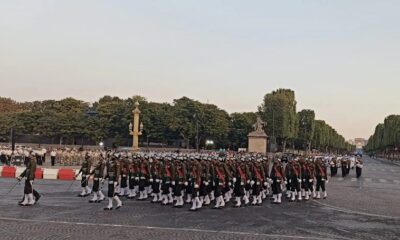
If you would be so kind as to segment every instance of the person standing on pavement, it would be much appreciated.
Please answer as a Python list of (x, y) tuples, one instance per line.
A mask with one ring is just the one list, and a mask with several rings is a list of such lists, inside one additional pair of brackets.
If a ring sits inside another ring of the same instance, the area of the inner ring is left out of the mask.
[(57, 154), (56, 149), (52, 149), (51, 153), (50, 151), (51, 162), (51, 166), (54, 166), (55, 164), (56, 156)]

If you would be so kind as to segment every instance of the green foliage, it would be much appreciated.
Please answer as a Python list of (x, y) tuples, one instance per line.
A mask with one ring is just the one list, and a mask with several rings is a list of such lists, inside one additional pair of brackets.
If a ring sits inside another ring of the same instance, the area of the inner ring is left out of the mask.
[(248, 133), (254, 130), (253, 126), (256, 121), (257, 117), (256, 113), (249, 112), (247, 113), (234, 113), (230, 115), (231, 121), (231, 127), (229, 135), (229, 137), (231, 148), (236, 150), (239, 148), (247, 148), (248, 140)]
[[(311, 110), (303, 110), (296, 114), (296, 103), (294, 91), (286, 89), (279, 89), (266, 95), (257, 113), (234, 113), (230, 115), (225, 111), (212, 104), (205, 104), (186, 97), (175, 99), (172, 104), (149, 102), (146, 98), (137, 95), (127, 99), (110, 96), (105, 96), (101, 98), (90, 107), (88, 103), (71, 98), (62, 99), (58, 101), (52, 100), (18, 103), (8, 98), (0, 98), (0, 136), (8, 139), (11, 127), (15, 128), (17, 134), (30, 134), (65, 139), (80, 144), (80, 140), (89, 139), (97, 143), (102, 140), (111, 139), (117, 144), (126, 144), (126, 140), (131, 138), (128, 127), (133, 118), (132, 111), (135, 107), (135, 101), (139, 102), (143, 127), (142, 144), (146, 141), (165, 143), (184, 143), (186, 147), (195, 148), (198, 141), (200, 148), (204, 148), (206, 140), (213, 140), (215, 148), (227, 148), (234, 149), (247, 147), (248, 142), (247, 135), (252, 131), (258, 113), (266, 124), (265, 129), (269, 136), (276, 136), (284, 150), (287, 142), (302, 149), (306, 146), (323, 150), (342, 150), (351, 148), (335, 130), (323, 121), (315, 120), (315, 113)], [(384, 144), (393, 146), (393, 139), (398, 139), (400, 134), (396, 135), (394, 131), (386, 130), (382, 128), (382, 132), (387, 138), (374, 139), (371, 143), (381, 144), (384, 139)], [(397, 118), (390, 118), (385, 121), (386, 125), (395, 126), (399, 123)]]
[(388, 151), (400, 148), (400, 115), (390, 115), (385, 119), (383, 124), (379, 124), (376, 126), (374, 134), (369, 138), (368, 143), (364, 148), (369, 152), (375, 152)]
[(272, 136), (276, 136), (282, 143), (283, 149), (285, 149), (287, 140), (296, 138), (297, 127), (296, 104), (294, 91), (287, 89), (279, 89), (265, 95), (263, 102), (259, 108), (259, 113), (265, 123), (266, 121), (266, 131), (268, 135)]

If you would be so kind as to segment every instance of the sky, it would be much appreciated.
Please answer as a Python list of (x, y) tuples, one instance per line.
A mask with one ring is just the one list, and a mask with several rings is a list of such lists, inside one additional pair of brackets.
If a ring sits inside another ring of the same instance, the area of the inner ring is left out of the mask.
[(33, 1), (15, 0), (0, 0), (0, 96), (13, 98), (18, 101), (57, 99), (72, 97), (92, 103), (105, 94), (125, 98), (139, 94), (154, 102), (171, 102), (175, 99), (185, 96), (204, 102), (215, 104), (231, 113), (238, 112), (256, 111), (265, 94), (279, 88), (289, 88), (296, 91), (297, 109), (314, 109), (317, 118), (326, 121), (347, 139), (358, 137), (368, 138), (374, 131), (375, 126), (391, 114), (400, 114), (400, 1), (394, 0), (282, 0), (276, 1), (198, 0), (148, 0), (144, 1), (126, 0), (111, 1), (95, 0), (37, 0)]

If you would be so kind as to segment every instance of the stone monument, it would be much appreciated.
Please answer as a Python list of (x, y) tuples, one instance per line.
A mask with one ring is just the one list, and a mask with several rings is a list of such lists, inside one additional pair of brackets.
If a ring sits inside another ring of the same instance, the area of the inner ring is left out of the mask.
[(254, 131), (249, 133), (248, 136), (248, 152), (259, 153), (266, 154), (267, 150), (267, 135), (264, 131), (263, 129), (264, 123), (261, 119), (262, 118), (258, 117), (256, 123), (252, 126), (254, 127)]

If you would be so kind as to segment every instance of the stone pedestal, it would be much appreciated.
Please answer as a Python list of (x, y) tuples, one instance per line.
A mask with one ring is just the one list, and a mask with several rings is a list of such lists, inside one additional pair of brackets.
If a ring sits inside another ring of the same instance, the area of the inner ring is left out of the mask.
[(248, 134), (248, 152), (266, 154), (267, 150), (267, 136), (264, 131), (254, 131)]

